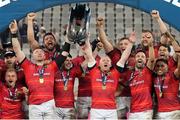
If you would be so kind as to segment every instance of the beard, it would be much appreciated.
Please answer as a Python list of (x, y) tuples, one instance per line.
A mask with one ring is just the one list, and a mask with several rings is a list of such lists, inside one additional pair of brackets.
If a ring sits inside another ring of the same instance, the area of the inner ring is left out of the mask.
[(139, 64), (141, 63), (137, 63), (136, 66), (136, 68), (141, 69), (143, 69), (145, 65), (144, 63)]
[(49, 51), (53, 51), (55, 47), (55, 45), (51, 44), (49, 45), (45, 45), (45, 48)]
[(6, 68), (14, 68), (15, 66), (15, 64), (10, 62), (7, 62), (6, 66), (8, 67)]

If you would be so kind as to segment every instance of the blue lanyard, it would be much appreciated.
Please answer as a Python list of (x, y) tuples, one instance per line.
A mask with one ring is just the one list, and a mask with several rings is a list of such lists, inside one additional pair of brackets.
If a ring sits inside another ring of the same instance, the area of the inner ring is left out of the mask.
[(67, 73), (66, 77), (65, 75), (62, 71), (61, 73), (63, 80), (64, 86), (68, 86), (67, 85), (70, 75), (70, 70), (68, 70)]
[(45, 69), (44, 65), (42, 68), (38, 70), (39, 76), (41, 78), (43, 78)]
[(102, 83), (105, 87), (107, 80), (107, 75), (103, 73), (101, 75), (102, 81)]

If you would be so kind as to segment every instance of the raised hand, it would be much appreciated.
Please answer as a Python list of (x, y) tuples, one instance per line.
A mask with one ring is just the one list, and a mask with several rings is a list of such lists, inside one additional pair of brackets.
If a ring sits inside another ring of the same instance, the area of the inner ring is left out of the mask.
[(97, 44), (97, 48), (100, 50), (103, 49), (103, 45), (102, 42), (98, 42)]
[(101, 17), (99, 17), (96, 22), (96, 27), (98, 27), (99, 28), (104, 27), (104, 19)]
[(129, 41), (134, 44), (136, 41), (136, 33), (134, 32), (132, 32), (129, 37)]
[(25, 87), (23, 87), (21, 88), (24, 94), (27, 95), (29, 94), (29, 90)]
[(146, 40), (149, 42), (147, 43), (152, 42), (153, 44), (153, 40), (154, 41), (152, 36), (151, 33), (147, 33), (145, 34)]
[(30, 20), (34, 20), (36, 16), (36, 14), (34, 13), (30, 13), (27, 15), (27, 19)]
[(9, 28), (12, 34), (17, 33), (18, 29), (17, 23), (16, 20), (14, 20), (10, 23)]
[(159, 11), (155, 10), (152, 10), (151, 12), (151, 16), (156, 19), (159, 19), (160, 17)]
[(90, 35), (88, 32), (85, 42), (85, 44), (81, 46), (80, 45), (81, 50), (84, 54), (89, 56), (90, 54), (91, 56), (92, 52), (91, 46), (89, 41)]
[(151, 47), (153, 46), (153, 41), (151, 40), (149, 41), (148, 42), (148, 46)]

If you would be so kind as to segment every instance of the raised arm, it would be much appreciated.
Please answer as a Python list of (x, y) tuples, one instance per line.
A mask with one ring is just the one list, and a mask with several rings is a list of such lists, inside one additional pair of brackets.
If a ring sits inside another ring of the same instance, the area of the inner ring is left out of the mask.
[(168, 29), (167, 28), (165, 24), (162, 20), (160, 16), (159, 11), (155, 10), (152, 10), (151, 15), (157, 22), (159, 26), (161, 33), (163, 33), (167, 32)]
[(135, 32), (132, 32), (129, 38), (130, 44), (129, 42), (128, 46), (122, 54), (120, 59), (117, 63), (116, 65), (122, 67), (124, 67), (125, 63), (129, 57), (130, 56), (133, 45), (134, 44), (136, 40), (136, 36)]
[(100, 41), (103, 43), (104, 47), (104, 48), (106, 52), (107, 53), (111, 52), (113, 50), (113, 46), (107, 39), (106, 32), (105, 34), (104, 27), (104, 19), (100, 17), (97, 19), (96, 25), (99, 35)]
[(175, 77), (180, 79), (180, 53), (176, 53), (178, 57), (178, 64), (176, 70), (174, 71), (174, 75), (177, 76)]
[[(102, 42), (98, 41), (94, 46), (92, 42), (91, 45), (92, 51), (93, 53), (93, 57), (96, 58), (100, 50), (103, 49), (103, 46)], [(94, 49), (94, 50), (93, 51), (93, 49)]]
[(24, 60), (25, 56), (25, 55), (21, 49), (20, 42), (19, 44), (17, 32), (18, 29), (16, 20), (14, 20), (14, 21), (10, 23), (9, 28), (11, 32), (12, 40), (12, 44), (14, 51), (15, 51), (18, 62), (20, 63)]
[(58, 68), (60, 68), (66, 59), (69, 54), (70, 50), (70, 43), (67, 37), (68, 36), (64, 36), (65, 42), (65, 44), (63, 45), (61, 54), (57, 57), (55, 59), (56, 65), (57, 63)]
[(96, 62), (94, 57), (93, 56), (92, 50), (89, 40), (89, 36), (87, 36), (87, 39), (85, 45), (81, 46), (81, 49), (85, 56), (85, 60), (87, 61), (88, 67), (93, 67), (94, 66)]
[(155, 55), (153, 43), (154, 42), (150, 41), (148, 43), (149, 52), (149, 56), (146, 66), (151, 70), (155, 69), (154, 68), (155, 60)]
[(35, 18), (36, 14), (34, 13), (29, 13), (27, 16), (27, 22), (28, 20), (27, 24), (28, 22), (27, 31), (27, 38), (31, 49), (33, 50), (39, 47), (39, 43), (38, 43), (36, 39), (35, 41), (34, 32), (33, 25), (33, 21)]
[(180, 46), (179, 45), (173, 36), (167, 31), (165, 34), (170, 38), (170, 42), (173, 47), (174, 51), (176, 52), (180, 52)]
[(170, 43), (172, 44), (174, 51), (180, 51), (180, 48), (176, 40), (175, 39), (170, 33), (167, 28), (165, 24), (162, 20), (160, 16), (159, 11), (155, 10), (152, 10), (151, 14), (154, 19), (158, 22), (160, 29), (161, 33), (165, 33), (168, 38), (170, 39)]

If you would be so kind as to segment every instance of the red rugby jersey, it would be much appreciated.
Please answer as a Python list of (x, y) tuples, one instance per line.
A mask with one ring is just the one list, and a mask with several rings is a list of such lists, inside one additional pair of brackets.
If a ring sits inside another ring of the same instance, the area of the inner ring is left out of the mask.
[[(126, 63), (124, 72), (121, 73), (120, 80), (120, 85), (123, 85), (124, 86), (122, 90), (120, 95), (119, 96), (125, 97), (130, 96), (130, 90), (128, 86), (126, 86), (126, 84), (128, 81), (130, 77), (132, 69), (134, 68), (135, 64), (135, 60), (134, 56), (131, 55), (128, 59)], [(111, 60), (113, 65), (115, 66), (117, 62), (118, 62), (121, 57), (121, 51), (116, 48), (114, 48), (111, 52), (107, 53)]]
[(78, 90), (78, 97), (91, 97), (92, 93), (91, 82), (89, 72), (87, 69), (86, 72), (85, 70), (79, 78), (78, 76), (79, 81)]
[(22, 109), (22, 102), (25, 98), (24, 94), (21, 95), (13, 99), (10, 95), (10, 90), (12, 94), (15, 95), (15, 92), (20, 91), (22, 92), (21, 88), (17, 87), (19, 88), (9, 89), (6, 85), (2, 85), (1, 83), (0, 88), (2, 89), (1, 94), (2, 99), (1, 104), (1, 110), (2, 108), (1, 117), (3, 119), (23, 119), (24, 117), (24, 113)]
[(116, 109), (115, 97), (115, 93), (117, 89), (118, 79), (119, 81), (120, 74), (115, 68), (111, 69), (109, 73), (107, 75), (107, 79), (106, 86), (105, 90), (103, 87), (102, 78), (102, 73), (97, 65), (92, 68), (90, 68), (90, 73), (89, 73), (91, 77), (92, 87), (92, 104), (91, 108), (100, 109)]
[[(157, 96), (158, 102), (158, 111), (161, 112), (170, 112), (176, 110), (180, 110), (180, 101), (178, 99), (179, 80), (175, 78), (174, 73), (170, 71), (165, 75), (165, 78), (160, 77), (156, 76), (154, 76), (154, 83), (155, 91)], [(162, 91), (162, 97), (160, 97), (160, 91)]]
[(169, 57), (168, 62), (168, 69), (169, 67), (170, 71), (174, 71), (177, 67), (177, 63), (174, 59), (173, 57)]
[[(91, 82), (89, 72), (86, 68), (86, 71), (85, 69), (80, 77), (78, 77), (79, 81), (78, 90), (78, 97), (90, 97), (92, 94)], [(77, 66), (79, 65), (85, 60), (83, 56), (80, 56), (73, 59), (73, 65), (74, 63), (76, 67)], [(100, 59), (100, 57), (98, 56), (96, 57), (97, 65)]]
[(121, 51), (116, 48), (113, 49), (113, 50), (106, 54), (110, 57), (111, 60), (113, 65), (117, 65), (115, 64), (118, 62), (121, 57)]
[[(83, 70), (82, 76), (79, 76), (78, 78), (79, 82), (78, 89), (78, 97), (84, 97), (91, 96), (92, 92), (91, 94), (92, 90), (91, 92), (91, 83), (89, 74), (88, 70), (84, 71)], [(78, 66), (86, 59), (82, 56), (79, 56), (77, 57), (72, 60), (74, 65), (77, 66)]]
[(132, 56), (130, 56), (127, 61), (125, 67), (124, 71), (122, 72), (120, 78), (120, 82), (124, 85), (125, 85), (121, 92), (122, 93), (118, 96), (126, 97), (130, 97), (131, 95), (130, 88), (127, 86), (126, 86), (129, 80), (131, 74), (134, 69), (135, 63), (135, 58)]
[[(76, 77), (80, 76), (82, 72), (81, 68), (77, 66), (73, 66), (73, 68), (72, 68), (68, 71), (64, 69), (63, 70), (59, 70), (56, 74), (55, 81), (55, 93), (54, 98), (55, 96), (55, 101), (56, 107), (66, 108), (70, 108), (74, 107), (74, 81)], [(67, 78), (68, 79), (66, 87), (65, 88), (64, 82)]]
[(135, 71), (131, 74), (132, 76), (130, 81), (130, 85), (131, 95), (132, 96), (131, 101), (131, 108), (130, 106), (131, 110), (129, 111), (134, 112), (141, 112), (147, 110), (151, 110), (152, 108), (152, 95), (151, 97), (152, 91), (152, 74), (150, 70), (146, 67), (145, 66), (141, 72), (137, 71)]
[[(32, 63), (32, 62), (25, 58), (21, 65), (24, 70), (25, 77), (27, 86), (28, 86), (29, 92), (29, 103), (30, 105), (33, 104), (37, 105), (50, 100), (54, 99), (53, 91), (54, 89), (54, 80), (55, 74), (58, 69), (57, 65), (56, 65), (55, 61), (53, 61), (49, 64), (45, 66), (37, 66), (37, 65)], [(41, 70), (44, 69), (43, 82), (41, 82), (39, 72)]]

